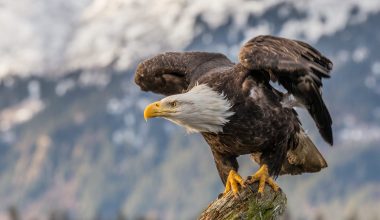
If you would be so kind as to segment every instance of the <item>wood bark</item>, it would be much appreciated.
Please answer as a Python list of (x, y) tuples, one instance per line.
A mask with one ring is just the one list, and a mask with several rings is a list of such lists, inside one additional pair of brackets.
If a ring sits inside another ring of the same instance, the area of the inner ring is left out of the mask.
[(233, 220), (237, 219), (242, 220), (251, 220), (249, 219), (258, 220), (268, 220), (277, 219), (285, 212), (287, 200), (285, 194), (280, 190), (276, 192), (266, 184), (263, 196), (257, 192), (258, 186), (257, 182), (240, 189), (238, 198), (236, 197), (230, 192), (224, 196), (219, 196), (219, 198), (214, 201), (203, 211), (198, 219), (201, 220)]

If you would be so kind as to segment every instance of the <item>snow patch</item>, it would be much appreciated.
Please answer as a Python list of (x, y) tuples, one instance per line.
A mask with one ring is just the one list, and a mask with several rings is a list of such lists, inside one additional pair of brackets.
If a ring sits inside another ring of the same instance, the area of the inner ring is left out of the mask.
[(339, 131), (338, 135), (338, 139), (344, 143), (345, 142), (358, 142), (362, 144), (365, 143), (369, 143), (373, 142), (380, 141), (380, 126), (379, 126), (375, 124), (370, 124), (362, 122), (359, 121), (355, 116), (351, 115), (347, 115), (344, 118), (345, 127)]
[(44, 104), (41, 100), (37, 99), (30, 99), (30, 98), (21, 102), (16, 105), (6, 108), (1, 111), (0, 112), (0, 131), (2, 132), (7, 131), (14, 127), (16, 125), (27, 122), (28, 121), (33, 118), (33, 116), (37, 114), (39, 112), (44, 109)]
[(359, 63), (364, 61), (368, 56), (369, 52), (368, 53), (368, 48), (364, 47), (359, 47), (357, 48), (353, 51), (352, 58), (354, 62)]

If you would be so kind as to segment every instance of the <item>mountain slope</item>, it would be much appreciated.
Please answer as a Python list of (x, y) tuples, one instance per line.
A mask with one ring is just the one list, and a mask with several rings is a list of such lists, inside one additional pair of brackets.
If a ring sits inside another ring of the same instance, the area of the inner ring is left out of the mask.
[[(380, 31), (377, 27), (380, 15), (377, 1), (349, 2), (343, 6), (336, 1), (329, 5), (324, 1), (294, 5), (293, 1), (283, 1), (226, 3), (222, 8), (216, 1), (206, 5), (200, 1), (189, 3), (179, 1), (170, 5), (170, 10), (155, 2), (147, 9), (146, 4), (133, 1), (118, 1), (112, 2), (100, 1), (68, 1), (68, 9), (57, 16), (57, 27), (51, 30), (38, 22), (38, 28), (31, 28), (36, 24), (26, 22), (28, 16), (44, 16), (37, 13), (46, 10), (60, 11), (58, 6), (46, 2), (44, 7), (35, 5), (26, 18), (19, 18), (23, 28), (58, 40), (56, 46), (39, 47), (41, 40), (15, 48), (11, 46), (24, 39), (17, 38), (13, 41), (0, 40), (1, 51), (12, 51), (12, 63), (1, 58), (0, 105), (0, 211), (5, 215), (7, 207), (15, 205), (28, 217), (46, 216), (51, 210), (60, 209), (68, 210), (71, 217), (78, 219), (87, 219), (97, 215), (107, 219), (114, 217), (119, 211), (133, 217), (144, 215), (162, 219), (191, 219), (223, 190), (209, 148), (198, 135), (189, 135), (169, 122), (157, 119), (144, 123), (142, 112), (146, 104), (161, 97), (142, 93), (133, 82), (133, 71), (137, 61), (155, 53), (168, 50), (203, 50), (223, 52), (235, 60), (240, 44), (245, 40), (258, 34), (272, 33), (307, 40), (334, 60), (335, 64), (331, 79), (327, 81), (323, 94), (334, 120), (335, 148), (329, 148), (320, 138), (309, 116), (301, 111), (303, 122), (329, 162), (329, 167), (319, 174), (279, 177), (280, 184), (289, 196), (290, 213), (296, 217), (313, 218), (318, 212), (331, 213), (330, 219), (340, 219), (350, 215), (353, 207), (358, 207), (359, 213), (364, 218), (378, 212), (380, 179), (376, 171), (380, 166), (375, 155), (379, 154), (377, 147), (380, 140), (380, 85), (380, 55), (379, 48)], [(257, 169), (246, 157), (240, 160), (243, 174), (248, 175)], [(27, 54), (28, 49), (40, 55), (32, 55), (27, 62), (16, 54)], [(2, 10), (20, 6), (9, 3)], [(76, 14), (66, 23), (65, 18), (71, 13)], [(168, 15), (157, 18), (164, 10)], [(60, 30), (70, 30), (60, 36)], [(10, 54), (0, 52), (3, 57)], [(15, 13), (10, 18), (18, 18)], [(147, 13), (140, 13), (146, 8)]]

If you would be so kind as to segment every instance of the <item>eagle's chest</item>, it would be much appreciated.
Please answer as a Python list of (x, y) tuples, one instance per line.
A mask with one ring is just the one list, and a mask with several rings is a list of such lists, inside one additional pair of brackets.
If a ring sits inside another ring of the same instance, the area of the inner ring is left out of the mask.
[(264, 145), (260, 144), (259, 145), (260, 140), (254, 137), (249, 138), (252, 140), (244, 140), (245, 138), (242, 139), (241, 137), (225, 134), (202, 133), (202, 134), (206, 141), (208, 143), (212, 150), (222, 154), (229, 155), (236, 155), (236, 156), (245, 154), (249, 154), (255, 152), (261, 151), (262, 150)]
[(232, 109), (236, 113), (230, 117), (230, 121), (223, 127), (223, 132), (217, 134), (207, 133), (203, 135), (211, 147), (216, 151), (223, 153), (238, 155), (253, 153), (262, 151), (275, 145), (292, 135), (294, 128), (294, 124), (293, 113), (288, 109), (281, 108), (281, 105), (274, 104), (270, 104), (270, 102), (262, 97), (253, 96), (261, 93), (260, 89), (252, 92), (257, 94), (251, 94), (245, 99), (237, 101)]

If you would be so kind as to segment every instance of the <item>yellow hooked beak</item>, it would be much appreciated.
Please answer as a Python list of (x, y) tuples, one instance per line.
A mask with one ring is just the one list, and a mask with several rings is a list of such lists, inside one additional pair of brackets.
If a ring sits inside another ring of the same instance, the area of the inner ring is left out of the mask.
[(160, 101), (149, 104), (145, 109), (144, 112), (144, 119), (147, 121), (148, 118), (151, 118), (160, 116), (164, 115), (162, 113), (161, 105)]

